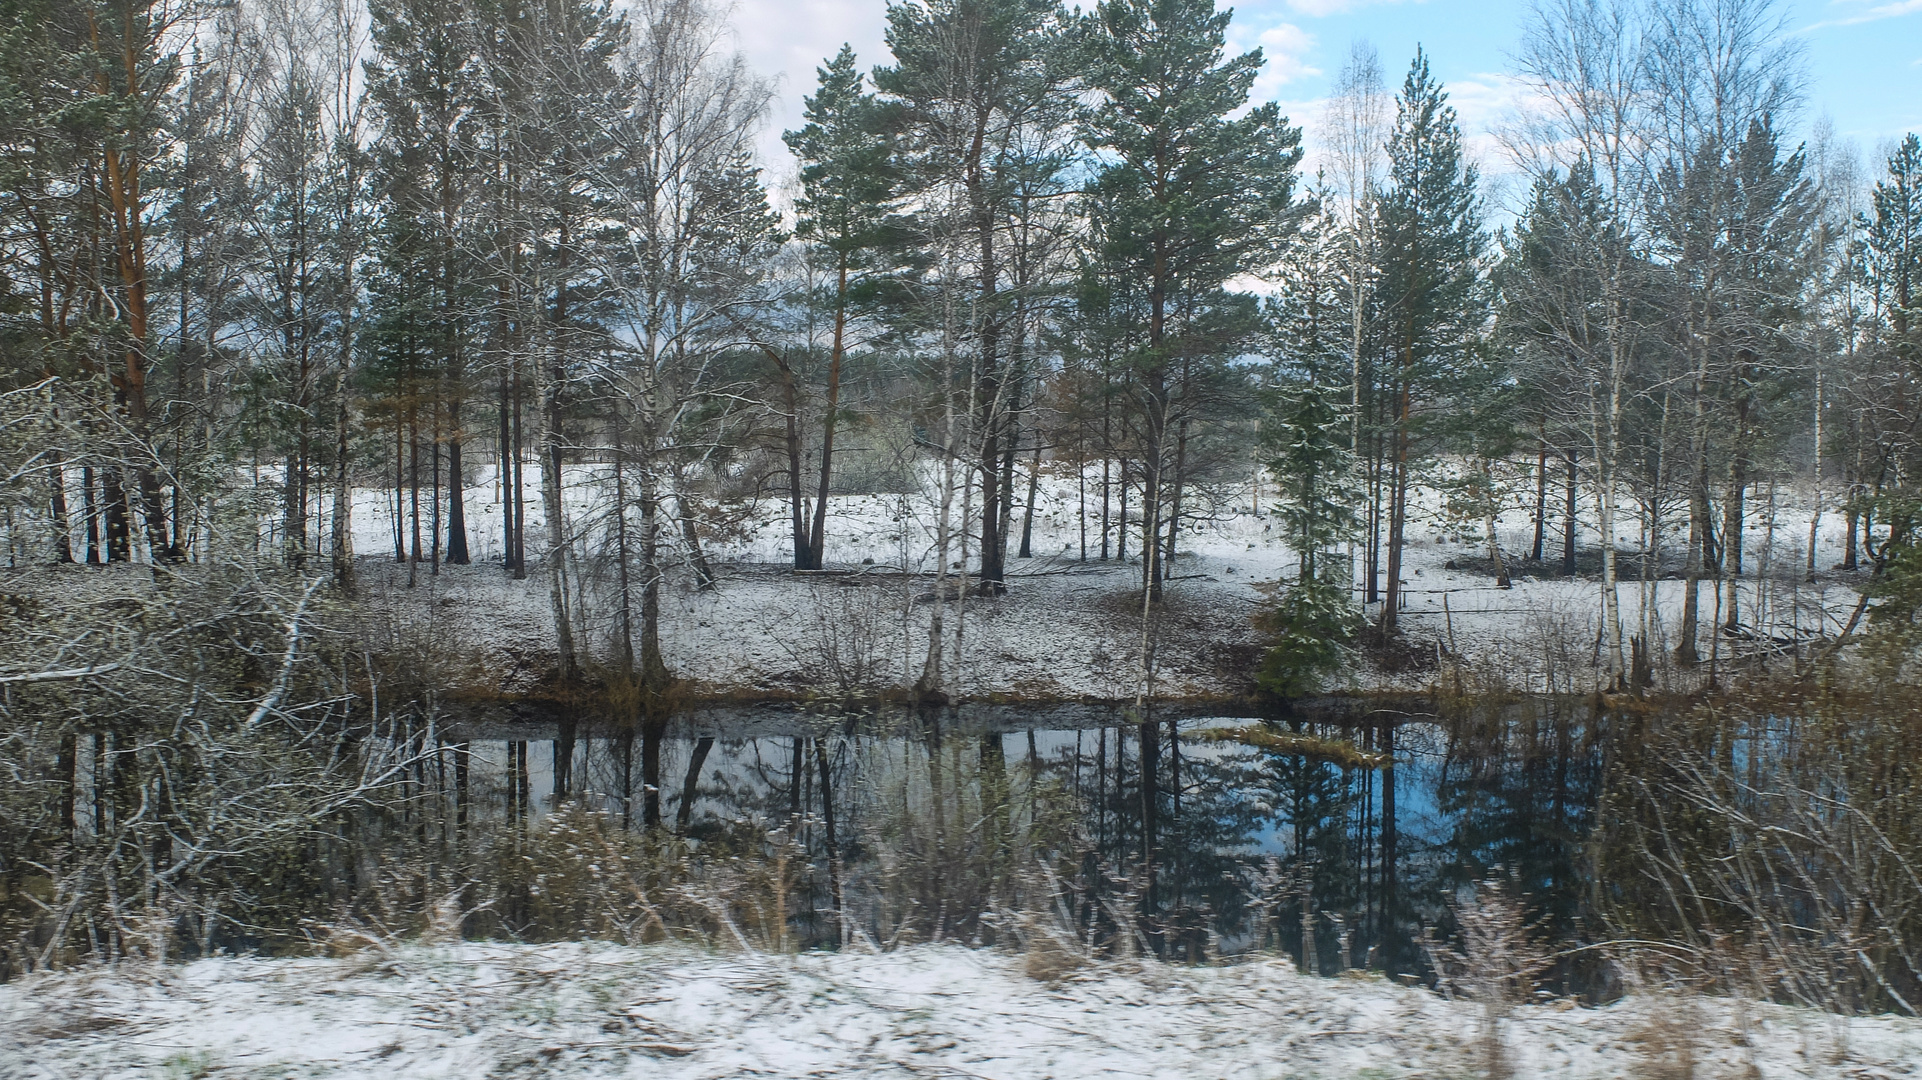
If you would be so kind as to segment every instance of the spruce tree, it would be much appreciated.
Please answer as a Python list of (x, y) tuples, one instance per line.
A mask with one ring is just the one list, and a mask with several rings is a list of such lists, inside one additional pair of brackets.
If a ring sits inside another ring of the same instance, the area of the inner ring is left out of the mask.
[(1276, 515), (1298, 560), (1295, 578), (1280, 583), (1277, 603), (1260, 620), (1273, 637), (1257, 674), (1258, 686), (1285, 699), (1315, 692), (1346, 664), (1360, 624), (1345, 563), (1339, 558), (1339, 545), (1353, 535), (1362, 494), (1354, 477), (1354, 455), (1349, 447), (1348, 390), (1339, 364), (1309, 364), (1266, 389), (1262, 447), (1266, 466), (1277, 482)]

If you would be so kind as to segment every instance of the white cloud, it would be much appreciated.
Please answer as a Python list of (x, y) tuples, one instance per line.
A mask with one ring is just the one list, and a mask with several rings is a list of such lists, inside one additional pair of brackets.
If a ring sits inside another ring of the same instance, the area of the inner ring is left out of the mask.
[[(1300, 14), (1312, 18), (1320, 18), (1348, 12), (1362, 7), (1403, 2), (1403, 0), (1286, 0), (1288, 8)], [(1417, 4), (1424, 0), (1411, 0)]]
[[(1922, 0), (1893, 0), (1893, 2), (1878, 4), (1860, 13), (1835, 19), (1820, 21), (1803, 28), (1803, 33), (1821, 28), (1835, 26), (1849, 26), (1922, 12)], [(1844, 4), (1845, 0), (1832, 0), (1832, 6)]]
[(1288, 8), (1303, 15), (1317, 18), (1346, 12), (1366, 0), (1288, 0)]
[(775, 81), (775, 92), (760, 142), (761, 157), (772, 181), (781, 182), (794, 171), (794, 163), (780, 137), (782, 130), (801, 126), (804, 98), (816, 88), (815, 69), (834, 56), (844, 42), (852, 44), (864, 69), (889, 60), (884, 44), (885, 21), (881, 4), (873, 0), (737, 0), (732, 7), (730, 22), (744, 58), (755, 73)]
[(1280, 88), (1302, 77), (1320, 75), (1320, 69), (1310, 66), (1306, 57), (1314, 50), (1315, 38), (1293, 24), (1282, 23), (1262, 31), (1255, 41), (1263, 51), (1265, 65), (1251, 94), (1257, 100), (1271, 100)]

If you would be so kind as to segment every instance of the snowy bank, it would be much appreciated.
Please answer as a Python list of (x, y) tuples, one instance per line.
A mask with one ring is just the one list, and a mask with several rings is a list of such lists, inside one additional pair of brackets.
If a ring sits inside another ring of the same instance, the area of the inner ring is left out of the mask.
[[(1370, 977), (1309, 979), (1273, 957), (1218, 967), (1109, 965), (1085, 969), (1051, 985), (1024, 976), (1021, 956), (929, 944), (883, 954), (714, 954), (679, 946), (457, 944), (329, 959), (227, 959), (28, 977), (0, 987), (0, 1076), (21, 1080), (140, 1077), (379, 1077), (385, 1080), (494, 1076), (709, 1078), (738, 1076), (1141, 1077), (1443, 1077), (1479, 1074), (1480, 1007)], [(1796, 1009), (1712, 999), (1649, 996), (1591, 1009), (1559, 1001), (1519, 1008), (1502, 1026), (1504, 1049), (1517, 1077), (1552, 1078), (1690, 1075), (1666, 1070), (1688, 1055), (1696, 1076), (1884, 1078), (1916, 1075), (1922, 1064), (1922, 1022), (1884, 1017), (1844, 1019)]]

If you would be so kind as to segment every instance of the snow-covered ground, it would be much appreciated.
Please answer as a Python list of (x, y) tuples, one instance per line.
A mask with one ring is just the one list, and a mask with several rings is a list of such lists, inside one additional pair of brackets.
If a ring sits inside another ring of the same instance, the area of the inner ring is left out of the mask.
[[(828, 520), (828, 564), (866, 577), (833, 581), (787, 572), (791, 531), (785, 502), (772, 501), (712, 531), (704, 546), (723, 577), (715, 592), (695, 592), (683, 572), (672, 578), (662, 616), (664, 652), (677, 674), (717, 690), (791, 692), (819, 686), (857, 658), (874, 684), (905, 687), (920, 673), (932, 603), (933, 511), (925, 494), (835, 496)], [(1138, 610), (1128, 597), (1139, 585), (1139, 564), (1099, 563), (1099, 485), (1044, 471), (1034, 514), (1033, 559), (1011, 558), (1008, 597), (964, 602), (962, 661), (947, 670), (949, 690), (964, 696), (1127, 699), (1137, 688), (1141, 637)], [(1592, 689), (1600, 657), (1602, 596), (1594, 575), (1569, 579), (1538, 572), (1519, 557), (1532, 542), (1532, 519), (1519, 509), (1498, 530), (1515, 578), (1512, 589), (1496, 589), (1479, 535), (1461, 537), (1438, 510), (1440, 495), (1420, 490), (1405, 559), (1403, 624), (1418, 641), (1486, 665), (1519, 689)], [(1245, 693), (1261, 640), (1251, 621), (1263, 601), (1262, 589), (1293, 572), (1295, 556), (1281, 539), (1270, 496), (1249, 485), (1183, 534), (1159, 634), (1157, 692), (1167, 697), (1215, 697)], [(407, 588), (402, 569), (387, 561), (365, 576), (383, 605), (447, 641), (463, 641), (493, 654), (481, 670), (530, 673), (545, 666), (553, 616), (544, 578), (509, 583), (500, 570), (498, 493), (489, 473), (468, 491), (468, 513), (476, 563)], [(1856, 605), (1858, 577), (1826, 570), (1839, 557), (1843, 522), (1834, 512), (1823, 516), (1818, 580), (1800, 579), (1809, 531), (1809, 510), (1787, 496), (1752, 506), (1740, 621), (1783, 640), (1837, 633)], [(1686, 584), (1674, 578), (1642, 583), (1630, 567), (1618, 591), (1625, 635), (1648, 632), (1659, 651), (1674, 645)], [(587, 550), (605, 550), (604, 488), (584, 466), (569, 473), (569, 523)], [(392, 551), (391, 495), (367, 490), (356, 508), (357, 549), (364, 557)], [(1361, 666), (1352, 688), (1421, 689), (1433, 674), (1380, 672)], [(615, 624), (604, 600), (587, 636), (605, 650)], [(539, 505), (529, 502), (529, 548), (544, 535)], [(1701, 590), (1703, 627), (1718, 617), (1714, 588)], [(1548, 553), (1551, 564), (1559, 557), (1560, 522), (1550, 513)], [(1592, 522), (1578, 530), (1585, 560), (1594, 560)], [(1640, 537), (1626, 530), (1615, 539), (1625, 557), (1639, 547)], [(1090, 562), (1080, 561), (1085, 493)]]
[[(925, 493), (834, 496), (828, 520), (828, 576), (789, 572), (791, 530), (785, 501), (704, 513), (705, 551), (722, 579), (714, 591), (697, 591), (680, 560), (678, 528), (666, 529), (671, 569), (662, 607), (662, 649), (672, 670), (698, 688), (731, 696), (807, 694), (853, 678), (868, 688), (906, 688), (921, 674), (933, 608), (934, 509)], [(1008, 595), (947, 604), (949, 645), (942, 682), (952, 696), (1029, 700), (1131, 700), (1140, 684), (1139, 533), (1131, 540), (1132, 564), (1099, 561), (1100, 483), (1044, 468), (1033, 517), (1033, 559), (1011, 558)], [(1482, 540), (1440, 514), (1438, 491), (1419, 489), (1405, 557), (1403, 625), (1418, 650), (1446, 650), (1524, 690), (1590, 691), (1601, 681), (1602, 595), (1593, 573), (1566, 579), (1520, 559), (1532, 542), (1531, 507), (1516, 506), (1498, 530), (1515, 579), (1512, 589), (1496, 589)], [(372, 488), (357, 493), (354, 525), (375, 642), (415, 648), (425, 664), (441, 664), (442, 685), (490, 696), (527, 690), (555, 668), (552, 596), (539, 565), (521, 582), (501, 570), (500, 489), (485, 469), (464, 498), (474, 563), (464, 567), (407, 567), (393, 562), (395, 495)], [(1262, 646), (1254, 621), (1269, 588), (1295, 568), (1267, 493), (1245, 484), (1182, 533), (1166, 610), (1157, 618), (1157, 696), (1215, 700), (1246, 694)], [(1720, 620), (1713, 585), (1702, 587), (1703, 652), (1751, 651), (1838, 633), (1856, 606), (1863, 573), (1835, 573), (1844, 523), (1833, 511), (1822, 516), (1817, 580), (1803, 581), (1810, 510), (1786, 490), (1779, 499), (1752, 501), (1739, 622), (1776, 641), (1726, 640), (1706, 632)], [(1632, 562), (1618, 591), (1624, 635), (1649, 634), (1658, 655), (1675, 644), (1686, 586), (1680, 579), (1641, 582)], [(571, 598), (582, 646), (591, 658), (615, 656), (611, 565), (599, 556), (582, 562)], [(608, 551), (608, 489), (595, 469), (570, 468), (565, 501), (578, 552)], [(0, 573), (0, 586), (19, 593), (51, 588), (70, 598), (83, 575), (91, 588), (153, 588), (144, 571), (38, 567)], [(1384, 671), (1363, 662), (1340, 689), (1423, 690), (1434, 670)], [(536, 558), (546, 537), (539, 499), (529, 500), (527, 536)], [(1577, 531), (1585, 564), (1594, 563), (1597, 537), (1589, 520)], [(1546, 555), (1558, 559), (1561, 522), (1551, 512)], [(1615, 538), (1626, 557), (1642, 543), (1631, 524)], [(422, 529), (431, 536), (431, 500), (424, 495)], [(1081, 562), (1085, 505), (1089, 560)]]
[[(459, 944), (363, 953), (339, 959), (227, 959), (26, 977), (0, 987), (0, 1075), (13, 1080), (258, 1077), (475, 1078), (489, 1076), (680, 1078), (763, 1077), (1156, 1078), (1438, 1078), (1482, 1075), (1481, 1007), (1372, 977), (1308, 979), (1282, 958), (1203, 967), (1109, 964), (1082, 969), (1053, 984), (1026, 977), (1021, 956), (927, 944), (878, 955), (714, 953), (681, 946)], [(1849, 1019), (1772, 1005), (1656, 995), (1589, 1009), (1564, 1001), (1520, 1007), (1501, 1027), (1502, 1046), (1516, 1078), (1709, 1077), (1894, 1079), (1922, 1071), (1922, 1021), (1884, 1017)]]

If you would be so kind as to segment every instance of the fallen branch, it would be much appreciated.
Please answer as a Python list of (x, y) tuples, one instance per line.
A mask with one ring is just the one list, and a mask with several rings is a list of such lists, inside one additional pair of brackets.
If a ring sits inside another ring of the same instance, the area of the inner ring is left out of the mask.
[(53, 670), (4, 676), (0, 676), (0, 684), (20, 684), (83, 678), (118, 670), (122, 665), (116, 662), (80, 668)]
[(245, 727), (250, 729), (254, 727), (278, 706), (287, 689), (298, 653), (302, 620), (312, 595), (326, 578), (316, 577), (307, 586), (289, 621), (286, 632), (288, 639), (281, 666), (273, 688), (261, 700), (246, 722)]

